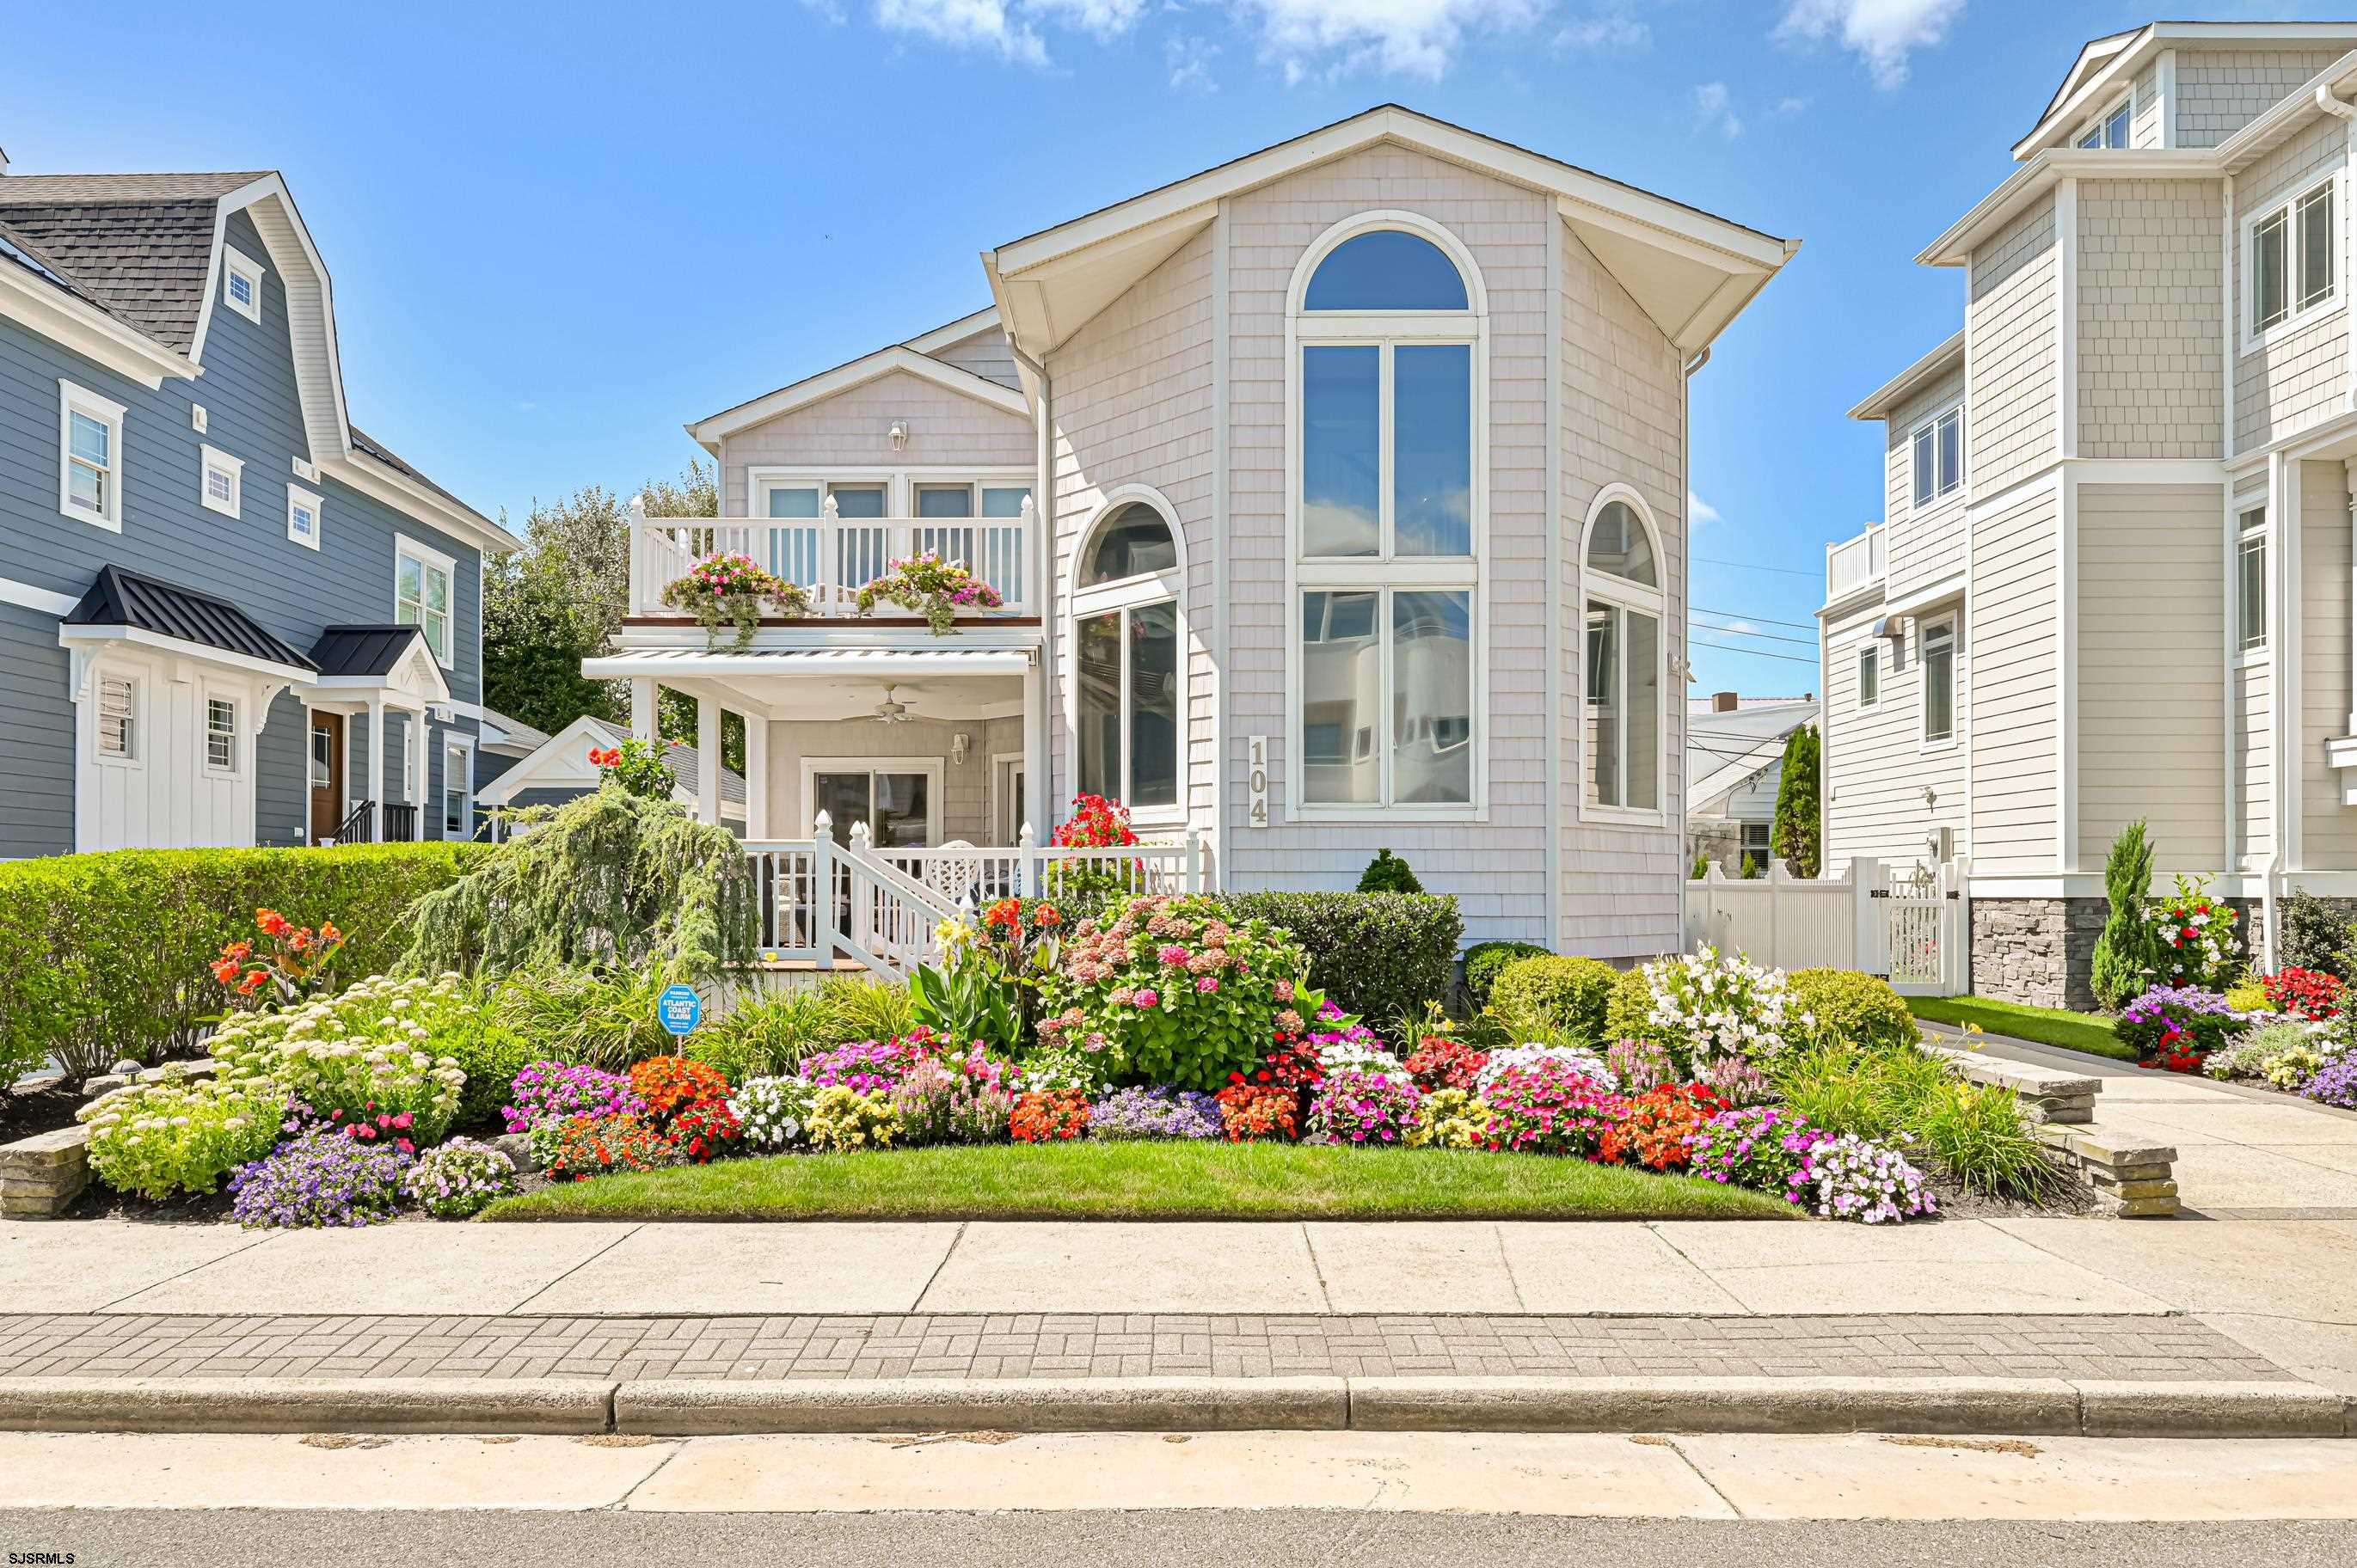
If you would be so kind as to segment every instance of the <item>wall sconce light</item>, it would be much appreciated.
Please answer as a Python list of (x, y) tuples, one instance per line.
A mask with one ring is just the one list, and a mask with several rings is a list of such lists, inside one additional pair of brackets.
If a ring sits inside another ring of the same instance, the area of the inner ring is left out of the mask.
[(962, 765), (965, 762), (969, 753), (970, 746), (968, 735), (963, 731), (953, 736), (950, 752), (950, 758), (953, 764)]
[(910, 438), (910, 428), (906, 419), (896, 419), (889, 427), (888, 434), (891, 446), (896, 451), (905, 449)]

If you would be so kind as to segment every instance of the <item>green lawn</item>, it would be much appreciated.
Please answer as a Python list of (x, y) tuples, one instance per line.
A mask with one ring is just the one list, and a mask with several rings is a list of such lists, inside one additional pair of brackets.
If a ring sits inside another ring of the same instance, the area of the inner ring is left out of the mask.
[(2136, 1053), (2115, 1037), (2109, 1019), (2096, 1015), (1972, 996), (1944, 998), (1908, 997), (1905, 1003), (1917, 1017), (1953, 1026), (1975, 1025), (1986, 1032), (2122, 1060), (2136, 1060)]
[(485, 1212), (487, 1220), (608, 1219), (1772, 1219), (1795, 1217), (1792, 1207), (1757, 1193), (1695, 1178), (1665, 1176), (1564, 1158), (1430, 1150), (1367, 1150), (1266, 1144), (1078, 1143), (1039, 1146), (949, 1146), (892, 1152), (739, 1159), (570, 1183), (500, 1201)]

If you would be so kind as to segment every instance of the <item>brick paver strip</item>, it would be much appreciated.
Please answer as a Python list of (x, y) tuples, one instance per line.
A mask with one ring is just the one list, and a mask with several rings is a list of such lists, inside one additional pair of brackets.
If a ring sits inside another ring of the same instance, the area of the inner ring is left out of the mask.
[(2179, 1317), (1930, 1316), (1714, 1318), (1482, 1316), (910, 1315), (597, 1317), (308, 1316), (278, 1318), (102, 1315), (0, 1315), (0, 1378), (62, 1375), (188, 1378), (277, 1376), (810, 1379), (1197, 1376), (1800, 1376), (2065, 1378), (2098, 1380), (2277, 1380), (2293, 1375), (2202, 1324)]

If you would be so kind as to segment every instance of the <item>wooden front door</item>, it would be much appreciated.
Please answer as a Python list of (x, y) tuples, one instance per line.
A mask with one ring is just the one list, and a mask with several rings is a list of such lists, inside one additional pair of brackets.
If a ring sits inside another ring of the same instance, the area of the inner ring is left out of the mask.
[(323, 712), (312, 714), (307, 763), (308, 772), (310, 835), (314, 843), (334, 835), (345, 816), (344, 796), (345, 715)]

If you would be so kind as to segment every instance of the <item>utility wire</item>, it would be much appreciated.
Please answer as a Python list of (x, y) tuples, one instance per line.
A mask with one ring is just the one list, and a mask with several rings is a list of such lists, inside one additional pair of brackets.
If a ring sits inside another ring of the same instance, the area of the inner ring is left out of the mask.
[(1698, 643), (1690, 639), (1690, 646), (1698, 646), (1807, 665), (1812, 668), (1819, 667), (1819, 660), (1778, 653), (1763, 650), (1748, 649), (1738, 646), (1702, 641)]
[(1695, 562), (1748, 570), (1762, 571), (1814, 579), (1823, 577), (1822, 570), (1804, 570), (1776, 567), (1722, 559), (1723, 558), (1692, 557)]
[(1694, 625), (1690, 629), (1709, 631), (1718, 634), (1753, 638), (1813, 648), (1819, 646), (1816, 639), (1790, 637), (1776, 633), (1761, 631), (1740, 626), (1721, 626), (1704, 622)]
[(1698, 607), (1692, 607), (1695, 614), (1733, 617), (1737, 618), (1813, 632), (1818, 628), (1814, 623), (1798, 623), (1774, 619), (1744, 612), (1730, 612)]

